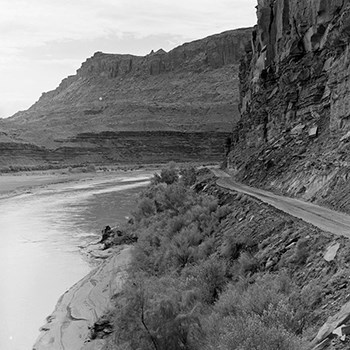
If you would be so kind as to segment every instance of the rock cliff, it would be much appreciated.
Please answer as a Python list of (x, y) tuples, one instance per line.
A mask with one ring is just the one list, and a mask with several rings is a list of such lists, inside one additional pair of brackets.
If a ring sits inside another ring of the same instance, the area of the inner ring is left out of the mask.
[(76, 74), (63, 80), (57, 89), (43, 94), (37, 102), (26, 111), (18, 113), (5, 121), (3, 127), (14, 139), (30, 142), (52, 148), (60, 146), (56, 139), (72, 138), (79, 133), (113, 131), (158, 131), (162, 130), (187, 132), (196, 131), (231, 131), (233, 117), (238, 118), (239, 91), (238, 71), (239, 61), (251, 34), (251, 28), (230, 31), (182, 45), (167, 53), (162, 49), (144, 56), (109, 54), (98, 52), (84, 62)]
[(224, 154), (225, 140), (232, 129), (233, 120), (238, 119), (239, 89), (238, 71), (240, 58), (251, 35), (252, 28), (230, 31), (182, 45), (167, 53), (160, 49), (143, 57), (130, 55), (109, 54), (98, 52), (84, 62), (75, 75), (65, 78), (55, 90), (43, 94), (39, 100), (26, 111), (20, 112), (5, 120), (0, 120), (0, 167), (17, 166), (30, 166), (60, 164), (102, 163), (119, 161), (128, 162), (160, 162), (172, 160), (220, 160)]
[(0, 171), (21, 170), (77, 165), (82, 165), (90, 163), (103, 164), (111, 164), (115, 163), (126, 164), (140, 164), (163, 163), (173, 161), (178, 162), (223, 161), (225, 153), (225, 139), (230, 137), (230, 132), (196, 132), (186, 133), (171, 131), (149, 131), (143, 132), (133, 131), (115, 132), (108, 131), (99, 133), (82, 133), (70, 138), (56, 141), (62, 145), (54, 149), (46, 148), (27, 143), (0, 142)]
[(230, 158), (231, 166), (239, 171), (239, 178), (247, 182), (317, 201), (344, 211), (350, 211), (350, 196), (340, 192), (350, 189), (348, 185), (350, 125), (349, 113), (350, 81), (349, 45), (350, 41), (350, 5), (348, 1), (338, 0), (259, 0), (257, 9), (258, 23), (253, 32), (250, 46), (240, 68), (241, 99), (240, 106), (241, 118), (235, 129), (234, 136), (235, 146)]

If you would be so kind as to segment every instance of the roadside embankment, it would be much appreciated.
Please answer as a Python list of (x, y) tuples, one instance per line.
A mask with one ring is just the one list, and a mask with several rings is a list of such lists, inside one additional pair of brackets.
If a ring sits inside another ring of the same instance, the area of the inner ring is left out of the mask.
[[(129, 248), (110, 258), (71, 289), (62, 297), (39, 338), (34, 350), (76, 350), (112, 350), (118, 347), (134, 349), (169, 349), (174, 344), (181, 344), (176, 349), (181, 349), (184, 343), (188, 349), (226, 350), (239, 348), (243, 350), (254, 348), (261, 350), (272, 349), (298, 350), (317, 349), (348, 349), (350, 342), (347, 332), (350, 316), (350, 262), (349, 258), (350, 242), (347, 237), (334, 235), (246, 194), (221, 188), (216, 183), (216, 179), (210, 176), (190, 188), (184, 184), (186, 177), (169, 179), (172, 172), (168, 171), (155, 178), (161, 182), (151, 184), (141, 195), (134, 212), (134, 219), (129, 221), (125, 228), (128, 234), (137, 238), (133, 248)], [(125, 274), (125, 259), (130, 265), (130, 275)]]

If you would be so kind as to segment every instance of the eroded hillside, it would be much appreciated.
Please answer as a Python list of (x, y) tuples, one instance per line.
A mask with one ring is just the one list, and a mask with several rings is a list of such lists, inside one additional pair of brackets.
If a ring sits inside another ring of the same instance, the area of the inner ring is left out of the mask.
[(123, 131), (155, 131), (166, 130), (190, 132), (195, 131), (227, 131), (231, 129), (233, 120), (238, 118), (239, 95), (238, 90), (238, 68), (239, 62), (251, 33), (251, 29), (241, 29), (226, 32), (180, 46), (167, 53), (161, 49), (144, 57), (130, 55), (108, 54), (97, 52), (82, 65), (75, 75), (64, 79), (56, 90), (43, 94), (39, 101), (26, 111), (18, 113), (4, 122), (3, 126), (11, 137), (17, 140), (22, 140), (54, 148), (67, 138), (86, 132)]
[(118, 162), (135, 163), (167, 162), (172, 160), (209, 161), (223, 159), (225, 152), (225, 141), (232, 129), (233, 122), (238, 119), (239, 87), (238, 71), (240, 59), (251, 36), (251, 28), (230, 31), (182, 45), (167, 53), (161, 49), (144, 57), (130, 55), (108, 54), (98, 52), (84, 62), (76, 74), (63, 80), (57, 89), (43, 94), (39, 100), (26, 111), (19, 112), (10, 118), (0, 121), (0, 169), (47, 166)]

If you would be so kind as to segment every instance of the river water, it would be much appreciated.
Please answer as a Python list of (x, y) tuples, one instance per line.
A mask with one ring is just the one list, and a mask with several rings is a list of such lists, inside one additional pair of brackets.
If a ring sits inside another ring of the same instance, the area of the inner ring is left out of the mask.
[(145, 173), (131, 174), (126, 175), (117, 175), (70, 183), (51, 185), (21, 195), (0, 199), (0, 349), (9, 350), (30, 350), (39, 334), (38, 330), (45, 322), (45, 318), (52, 312), (59, 297), (76, 282), (86, 275), (91, 269), (80, 253), (79, 247), (98, 239), (102, 228), (107, 225), (114, 226), (123, 221), (133, 208), (137, 194), (146, 183), (150, 174)]

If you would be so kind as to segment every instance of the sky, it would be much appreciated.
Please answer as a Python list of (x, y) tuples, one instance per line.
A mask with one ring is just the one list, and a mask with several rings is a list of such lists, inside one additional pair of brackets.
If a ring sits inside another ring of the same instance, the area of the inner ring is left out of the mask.
[(0, 0), (1, 7), (0, 16), (0, 117), (8, 117), (18, 111), (27, 109), (45, 92), (55, 89), (63, 78), (74, 74), (84, 61), (98, 51), (109, 53), (144, 55), (162, 48), (167, 51), (181, 44), (232, 29), (256, 25), (256, 0), (78, 0)]

